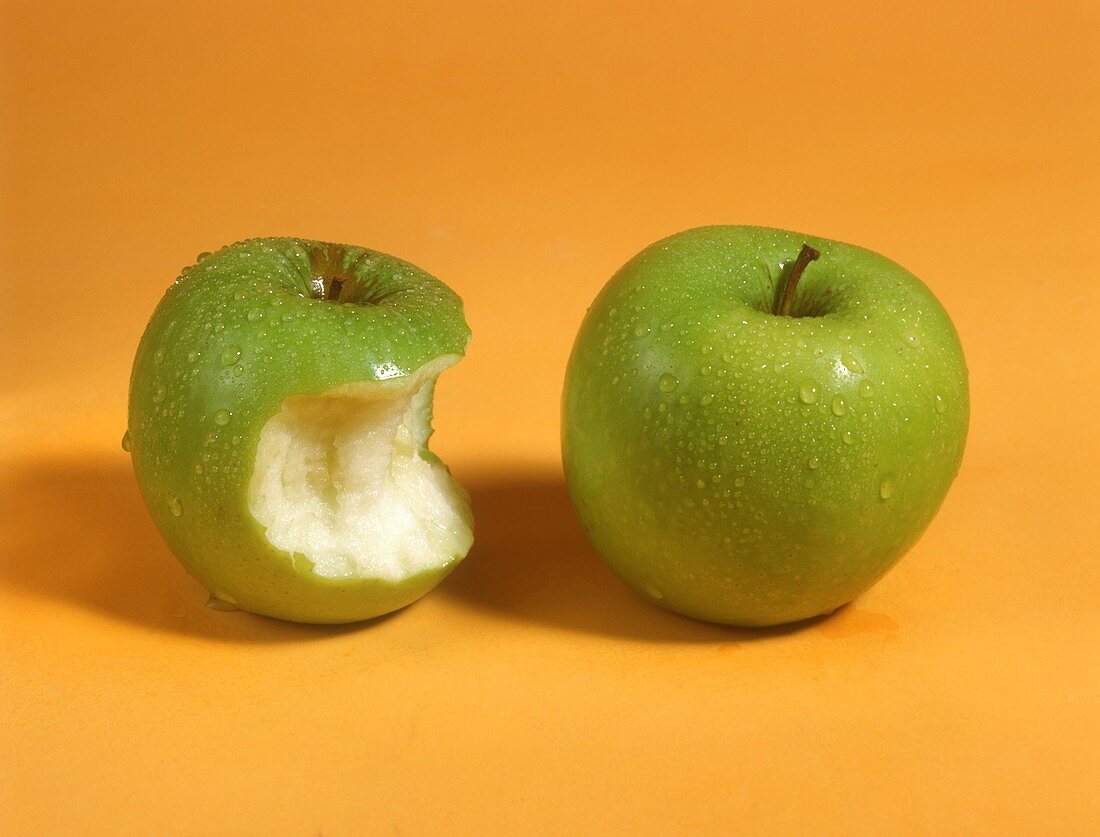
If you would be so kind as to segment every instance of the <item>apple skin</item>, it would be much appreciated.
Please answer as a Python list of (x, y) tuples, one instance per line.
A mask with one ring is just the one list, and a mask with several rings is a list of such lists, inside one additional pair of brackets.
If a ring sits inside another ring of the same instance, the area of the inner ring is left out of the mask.
[[(368, 249), (286, 238), (248, 240), (202, 256), (175, 281), (157, 307), (137, 349), (131, 377), (127, 439), (137, 480), (154, 522), (177, 559), (219, 600), (252, 612), (299, 622), (336, 623), (359, 621), (396, 610), (427, 594), (460, 561), (395, 582), (372, 579), (327, 579), (312, 574), (308, 564), (271, 545), (249, 510), (247, 490), (261, 428), (289, 395), (318, 395), (350, 382), (402, 379), (442, 355), (463, 355), (470, 336), (459, 297), (444, 284), (407, 262)], [(310, 298), (310, 250), (331, 250), (334, 259), (363, 277), (363, 291), (375, 304), (342, 303)]]
[[(969, 420), (967, 370), (957, 333), (941, 305), (919, 280), (894, 262), (863, 248), (785, 231), (757, 227), (717, 226), (689, 230), (658, 242), (637, 255), (610, 280), (590, 307), (577, 336), (565, 378), (562, 425), (563, 461), (568, 488), (583, 526), (603, 560), (633, 589), (664, 608), (701, 620), (743, 626), (777, 625), (829, 613), (868, 589), (892, 567), (930, 524), (960, 466)], [(771, 314), (786, 269), (806, 243), (821, 252), (798, 283), (792, 317)]]

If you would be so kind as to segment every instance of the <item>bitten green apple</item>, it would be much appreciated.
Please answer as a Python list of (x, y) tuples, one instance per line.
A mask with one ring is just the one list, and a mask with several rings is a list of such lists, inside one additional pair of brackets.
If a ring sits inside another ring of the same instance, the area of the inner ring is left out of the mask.
[(285, 238), (247, 240), (202, 256), (175, 281), (155, 311), (138, 348), (132, 372), (126, 440), (139, 485), (155, 523), (174, 554), (211, 593), (213, 603), (295, 621), (333, 624), (361, 620), (400, 609), (428, 592), (467, 554), (472, 542), (472, 520), (465, 492), (427, 447), (436, 376), (460, 359), (470, 338), (460, 299), (445, 285), (409, 263), (364, 248)]
[(663, 607), (698, 619), (745, 626), (781, 624), (831, 612), (875, 584), (917, 539), (935, 515), (959, 467), (967, 433), (969, 409), (966, 365), (955, 328), (931, 292), (913, 275), (881, 255), (854, 246), (775, 229), (725, 226), (690, 230), (658, 242), (637, 255), (610, 280), (588, 311), (574, 344), (565, 379), (562, 431), (563, 458), (568, 487), (582, 523), (600, 555), (629, 586)]

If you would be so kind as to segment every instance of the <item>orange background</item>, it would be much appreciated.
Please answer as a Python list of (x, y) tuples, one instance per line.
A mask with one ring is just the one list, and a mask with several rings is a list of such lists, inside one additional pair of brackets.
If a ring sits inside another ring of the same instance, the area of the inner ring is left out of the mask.
[[(1096, 3), (481, 3), (64, 3), (6, 2), (0, 21), (2, 182), (0, 419), (3, 571), (0, 593), (0, 829), (7, 833), (239, 834), (965, 832), (1095, 833), (1100, 826), (1100, 587), (1097, 568), (1100, 376), (1097, 350), (1100, 109), (1100, 16)], [(659, 611), (621, 587), (586, 545), (564, 493), (557, 452), (558, 399), (565, 359), (586, 305), (621, 262), (658, 237), (702, 223), (762, 223), (863, 244), (893, 257), (926, 280), (956, 321), (971, 365), (973, 418), (964, 468), (936, 522), (912, 553), (876, 588), (834, 617), (788, 630), (742, 631), (699, 624)], [(391, 618), (349, 629), (314, 628), (204, 609), (205, 592), (171, 559), (149, 521), (121, 448), (129, 363), (147, 317), (176, 272), (201, 251), (248, 236), (290, 234), (373, 246), (419, 263), (463, 295), (475, 337), (468, 358), (440, 382), (434, 446), (473, 493), (478, 540), (466, 562), (430, 597)]]

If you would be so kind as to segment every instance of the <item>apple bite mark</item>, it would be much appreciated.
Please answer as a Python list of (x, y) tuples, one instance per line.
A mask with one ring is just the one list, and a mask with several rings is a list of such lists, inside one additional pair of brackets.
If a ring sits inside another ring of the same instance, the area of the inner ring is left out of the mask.
[(432, 361), (410, 376), (386, 380), (350, 383), (316, 396), (296, 396), (284, 400), (281, 411), (266, 422), (261, 431), (248, 493), (250, 512), (265, 529), (268, 542), (285, 552), (308, 559), (315, 575), (328, 579), (363, 578), (397, 582), (425, 571), (439, 569), (464, 557), (472, 542), (472, 520), (465, 492), (426, 447), (431, 431), (431, 406), (436, 377), (460, 358), (449, 354)]

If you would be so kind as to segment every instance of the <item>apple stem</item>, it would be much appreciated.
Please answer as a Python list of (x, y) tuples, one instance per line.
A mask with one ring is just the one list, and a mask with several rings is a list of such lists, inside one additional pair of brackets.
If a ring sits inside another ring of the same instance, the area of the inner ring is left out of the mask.
[(820, 256), (820, 252), (804, 243), (792, 266), (784, 290), (783, 295), (776, 314), (780, 316), (790, 316), (796, 288), (802, 274), (810, 262), (817, 260)]
[(337, 247), (335, 252), (328, 246), (318, 246), (310, 249), (309, 254), (312, 276), (310, 284), (312, 297), (332, 301), (339, 301), (346, 279), (345, 275), (335, 275), (340, 268), (342, 261), (341, 257), (342, 253)]

